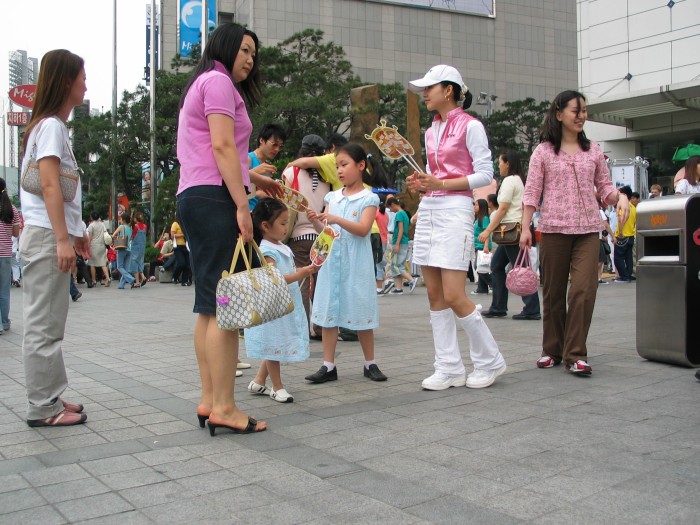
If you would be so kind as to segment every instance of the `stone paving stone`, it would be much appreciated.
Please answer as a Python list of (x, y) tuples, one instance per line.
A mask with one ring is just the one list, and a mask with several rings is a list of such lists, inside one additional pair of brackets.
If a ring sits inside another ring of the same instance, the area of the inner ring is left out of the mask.
[(37, 488), (38, 492), (50, 503), (54, 504), (58, 502), (71, 500), (106, 493), (111, 489), (93, 478), (84, 478), (47, 485)]
[(503, 513), (483, 507), (474, 503), (450, 495), (403, 509), (406, 512), (415, 515), (435, 524), (464, 524), (466, 516), (470, 522), (479, 523), (517, 524), (526, 522), (519, 519), (511, 517)]
[[(0, 516), (17, 511), (45, 505), (47, 503), (37, 490), (33, 488), (27, 488), (9, 492), (0, 493)], [(0, 517), (0, 522), (5, 519)]]
[(261, 486), (255, 485), (248, 485), (240, 487), (221, 491), (214, 498), (211, 494), (142, 509), (142, 512), (156, 523), (192, 523), (200, 521), (205, 522), (250, 523), (251, 519), (255, 521), (255, 514), (253, 509), (271, 504), (275, 501), (274, 496)]
[(50, 443), (59, 449), (63, 450), (70, 449), (80, 448), (93, 445), (107, 443), (106, 439), (98, 434), (94, 433), (87, 434), (82, 434), (59, 438), (50, 439)]
[(104, 444), (63, 451), (59, 454), (54, 454), (50, 453), (40, 454), (37, 458), (46, 466), (54, 466), (65, 465), (73, 463), (129, 454), (142, 451), (146, 449), (144, 445), (135, 441), (127, 441), (125, 442)]
[(135, 510), (118, 513), (116, 514), (100, 517), (77, 522), (80, 525), (151, 525), (153, 522), (140, 512)]
[[(7, 523), (28, 524), (55, 525), (60, 525), (69, 522), (51, 506), (45, 505), (43, 506), (38, 506), (24, 510), (13, 512), (10, 516), (11, 521), (8, 520)], [(0, 521), (3, 521), (1, 515), (0, 517)]]
[(372, 471), (362, 471), (329, 479), (328, 481), (334, 485), (372, 498), (401, 509), (440, 497), (444, 494), (426, 486), (399, 478), (395, 478), (389, 475)]
[(251, 480), (246, 477), (244, 469), (236, 469), (236, 471), (226, 470), (221, 470), (180, 478), (178, 480), (178, 484), (182, 486), (188, 493), (197, 496), (207, 494), (212, 494), (219, 491), (238, 487), (250, 484)]
[(68, 522), (75, 522), (115, 514), (120, 514), (132, 510), (132, 506), (116, 494), (112, 493), (107, 493), (74, 500), (66, 501), (58, 503), (55, 506), (58, 511), (67, 518)]
[(31, 471), (23, 473), (23, 476), (32, 486), (37, 487), (75, 480), (90, 477), (90, 474), (83, 469), (80, 465), (74, 464), (47, 468), (39, 470)]
[(53, 446), (48, 440), (41, 438), (41, 440), (22, 443), (14, 445), (6, 445), (2, 447), (2, 455), (7, 459), (12, 459), (29, 456), (35, 456), (44, 453), (57, 450), (57, 447)]
[(233, 468), (237, 467), (265, 461), (269, 461), (270, 457), (266, 454), (255, 451), (243, 449), (239, 449), (205, 456), (205, 459), (225, 468)]
[(148, 485), (124, 489), (119, 491), (119, 495), (127, 501), (134, 507), (138, 509), (144, 508), (186, 499), (194, 495), (176, 481), (166, 481)]
[(125, 489), (164, 482), (168, 480), (168, 478), (155, 469), (148, 467), (143, 467), (136, 469), (100, 475), (98, 478), (105, 484), (110, 487), (113, 491), (117, 491)]
[(143, 468), (144, 464), (131, 455), (123, 455), (121, 456), (117, 456), (81, 462), (80, 466), (94, 476), (114, 473)]
[(142, 427), (134, 427), (104, 431), (100, 431), (99, 435), (109, 442), (116, 442), (134, 440), (155, 435), (153, 433)]
[(23, 477), (18, 474), (11, 474), (9, 475), (0, 476), (0, 493), (16, 491), (22, 489), (30, 487), (29, 483)]
[(154, 434), (159, 435), (171, 434), (188, 431), (196, 428), (195, 424), (178, 420), (168, 422), (153, 424), (149, 424), (143, 425), (143, 427)]
[(151, 450), (137, 453), (133, 455), (134, 458), (149, 466), (153, 466), (171, 462), (187, 460), (196, 456), (194, 454), (180, 447), (171, 447), (163, 449)]
[(299, 446), (300, 447), (292, 447), (268, 452), (269, 456), (282, 460), (286, 463), (293, 465), (323, 479), (344, 474), (345, 474), (363, 469), (359, 465), (345, 462), (337, 457), (312, 448)]
[(216, 471), (221, 469), (221, 467), (203, 458), (193, 458), (191, 459), (160, 464), (155, 467), (156, 471), (171, 479), (177, 479)]

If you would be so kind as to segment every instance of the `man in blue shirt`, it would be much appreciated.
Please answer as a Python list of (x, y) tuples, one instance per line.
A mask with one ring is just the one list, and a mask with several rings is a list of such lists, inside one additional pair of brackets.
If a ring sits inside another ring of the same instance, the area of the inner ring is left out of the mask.
[[(249, 152), (249, 166), (251, 171), (258, 174), (270, 177), (277, 173), (277, 169), (272, 163), (282, 149), (287, 137), (286, 130), (281, 126), (277, 124), (264, 124), (259, 132), (257, 141), (258, 145), (254, 151)], [(251, 192), (249, 196), (249, 203), (251, 212), (260, 198), (266, 195), (262, 192), (256, 192), (251, 185)]]

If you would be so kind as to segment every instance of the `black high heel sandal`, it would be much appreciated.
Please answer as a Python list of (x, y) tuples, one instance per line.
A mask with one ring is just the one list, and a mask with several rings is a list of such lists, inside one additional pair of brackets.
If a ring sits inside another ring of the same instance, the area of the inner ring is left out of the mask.
[(258, 421), (248, 415), (248, 424), (244, 429), (240, 429), (226, 424), (215, 423), (210, 420), (207, 423), (210, 432), (210, 436), (215, 436), (215, 428), (225, 428), (231, 430), (235, 434), (246, 434), (265, 431), (268, 428), (264, 428), (259, 430), (256, 429)]
[(205, 428), (205, 424), (209, 417), (208, 415), (200, 415), (198, 412), (197, 416), (199, 423), (201, 429)]

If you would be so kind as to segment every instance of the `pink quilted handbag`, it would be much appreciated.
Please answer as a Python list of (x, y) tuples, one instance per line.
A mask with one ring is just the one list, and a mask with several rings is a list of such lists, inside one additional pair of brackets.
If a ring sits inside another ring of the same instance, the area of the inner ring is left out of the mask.
[(531, 295), (537, 291), (538, 283), (538, 279), (536, 273), (532, 270), (529, 254), (529, 250), (520, 249), (514, 266), (508, 274), (506, 278), (506, 286), (509, 291), (523, 297)]

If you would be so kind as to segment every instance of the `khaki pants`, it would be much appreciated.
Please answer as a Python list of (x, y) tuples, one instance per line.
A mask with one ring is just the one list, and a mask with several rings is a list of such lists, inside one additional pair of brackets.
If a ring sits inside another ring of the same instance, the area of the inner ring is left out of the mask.
[[(580, 359), (587, 360), (586, 341), (591, 322), (597, 290), (599, 242), (597, 233), (579, 235), (553, 234), (542, 234), (540, 246), (541, 278), (543, 287), (543, 356), (551, 356), (556, 360), (571, 364)], [(572, 282), (568, 288), (569, 275)]]
[(59, 398), (66, 389), (68, 384), (63, 357), (62, 347), (69, 304), (69, 295), (70, 273), (62, 273), (58, 268), (56, 239), (53, 230), (28, 225), (24, 230), (20, 239), (20, 253), (25, 263), (23, 277), (23, 303), (24, 335), (22, 347), (28, 403), (27, 419), (32, 420), (49, 418), (63, 411), (63, 404)]

